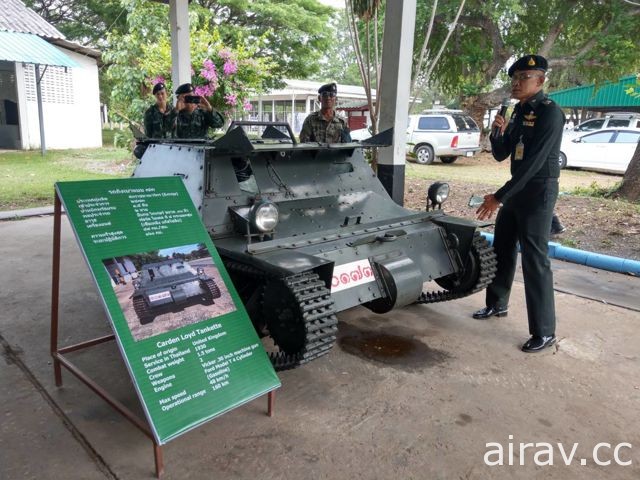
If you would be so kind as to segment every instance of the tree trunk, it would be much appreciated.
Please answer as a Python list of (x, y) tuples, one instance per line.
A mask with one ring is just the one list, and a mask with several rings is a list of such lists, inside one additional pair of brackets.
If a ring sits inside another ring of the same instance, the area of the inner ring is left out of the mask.
[(638, 143), (635, 152), (629, 165), (624, 175), (620, 188), (617, 190), (616, 195), (625, 199), (631, 202), (636, 202), (640, 201), (640, 143)]
[[(489, 92), (479, 94), (479, 95), (467, 97), (462, 99), (461, 104), (465, 110), (476, 122), (482, 131), (484, 127), (484, 115), (488, 109), (498, 107), (502, 102), (505, 97), (509, 97), (509, 88), (503, 86), (502, 88)], [(483, 131), (481, 138), (481, 143), (485, 136)]]

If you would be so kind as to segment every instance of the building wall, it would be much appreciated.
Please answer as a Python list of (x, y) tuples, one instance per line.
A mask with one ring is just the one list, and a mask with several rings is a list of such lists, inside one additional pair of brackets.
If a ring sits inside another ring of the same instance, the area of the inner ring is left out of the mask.
[[(102, 143), (101, 132), (98, 71), (95, 59), (56, 46), (81, 66), (65, 70), (61, 67), (47, 67), (41, 85), (42, 89), (45, 143), (47, 149), (87, 148), (100, 147)], [(21, 106), (20, 111), (20, 120), (22, 136), (22, 149), (40, 149), (40, 135), (34, 65), (17, 64), (18, 92)], [(40, 72), (45, 68), (41, 66)]]

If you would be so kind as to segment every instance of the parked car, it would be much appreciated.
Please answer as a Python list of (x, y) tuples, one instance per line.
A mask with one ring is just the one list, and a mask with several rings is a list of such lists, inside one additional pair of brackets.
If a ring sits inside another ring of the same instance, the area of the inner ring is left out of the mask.
[(352, 140), (356, 141), (360, 141), (365, 140), (371, 137), (371, 132), (369, 128), (361, 128), (363, 129), (352, 130), (350, 133)]
[(578, 167), (590, 170), (624, 174), (640, 141), (640, 129), (616, 129), (601, 130), (584, 134), (574, 138), (564, 137), (561, 145), (559, 162), (561, 168), (570, 167)]
[(470, 157), (481, 150), (480, 143), (480, 129), (473, 119), (459, 110), (435, 110), (416, 115), (410, 115), (407, 136), (408, 150), (415, 154), (414, 161), (420, 164), (431, 164), (438, 156), (443, 163), (454, 163), (459, 156)]
[(581, 123), (573, 129), (565, 131), (565, 137), (574, 138), (584, 133), (610, 128), (640, 128), (640, 114), (629, 112), (611, 112), (600, 118), (591, 119)]

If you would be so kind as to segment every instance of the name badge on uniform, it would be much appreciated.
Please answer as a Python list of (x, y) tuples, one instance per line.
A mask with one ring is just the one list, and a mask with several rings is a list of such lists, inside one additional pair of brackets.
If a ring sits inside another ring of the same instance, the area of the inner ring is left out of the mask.
[(520, 139), (515, 148), (514, 161), (519, 161), (523, 159), (524, 155), (524, 144), (522, 141), (522, 137), (520, 137)]

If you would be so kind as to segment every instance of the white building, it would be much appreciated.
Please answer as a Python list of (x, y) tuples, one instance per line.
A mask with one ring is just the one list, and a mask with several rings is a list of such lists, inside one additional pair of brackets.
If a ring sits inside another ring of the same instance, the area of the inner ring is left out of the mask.
[[(296, 134), (300, 132), (304, 119), (312, 112), (320, 109), (318, 101), (318, 87), (327, 82), (321, 82), (301, 80), (284, 80), (286, 85), (282, 89), (274, 90), (259, 96), (251, 97), (252, 111), (244, 115), (246, 120), (275, 121), (289, 123)], [(364, 88), (359, 86), (345, 85), (338, 84), (338, 101), (337, 110), (349, 118), (349, 127), (353, 130), (365, 127), (370, 124), (369, 118), (367, 97)], [(375, 104), (376, 91), (372, 90), (373, 99)]]
[[(46, 148), (58, 149), (100, 147), (102, 143), (101, 132), (98, 67), (99, 52), (67, 41), (64, 35), (27, 7), (19, 0), (2, 0), (0, 11), (0, 148), (21, 149), (41, 149), (41, 129), (39, 115), (37, 83), (40, 78), (42, 124)], [(39, 65), (39, 72), (37, 76), (35, 65)]]

